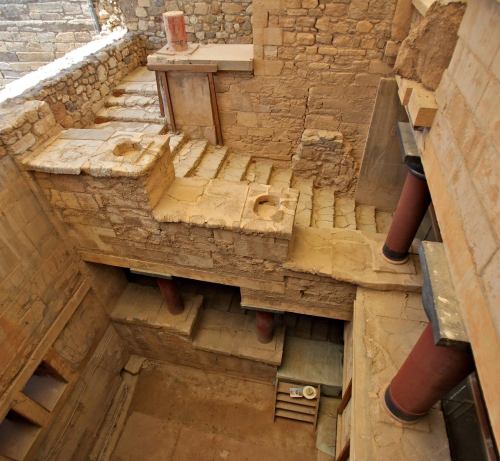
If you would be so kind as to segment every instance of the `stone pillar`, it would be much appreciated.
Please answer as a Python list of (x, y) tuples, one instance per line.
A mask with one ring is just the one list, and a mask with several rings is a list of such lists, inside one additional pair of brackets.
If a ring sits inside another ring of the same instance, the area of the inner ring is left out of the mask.
[(169, 12), (163, 13), (163, 18), (167, 40), (169, 48), (175, 51), (186, 51), (188, 47), (187, 35), (185, 27), (184, 13), (181, 11), (173, 11)]
[(393, 219), (392, 223), (383, 248), (383, 254), (388, 261), (395, 264), (404, 264), (408, 259), (408, 253), (420, 225), (431, 202), (431, 197), (425, 176), (422, 171), (418, 171), (409, 167), (407, 175)]
[(403, 422), (412, 422), (428, 413), (432, 406), (446, 395), (475, 369), (472, 354), (469, 350), (464, 350), (443, 346), (436, 346), (433, 339), (432, 326), (429, 323), (407, 358), (387, 388), (384, 397), (386, 406), (392, 416)]
[(269, 312), (257, 311), (256, 314), (256, 329), (258, 341), (262, 343), (269, 343), (273, 339), (274, 333), (274, 314)]
[(168, 310), (172, 315), (176, 315), (181, 314), (184, 310), (184, 303), (179, 290), (174, 281), (170, 279), (163, 279), (157, 278), (156, 280), (162, 294), (165, 300), (166, 305)]

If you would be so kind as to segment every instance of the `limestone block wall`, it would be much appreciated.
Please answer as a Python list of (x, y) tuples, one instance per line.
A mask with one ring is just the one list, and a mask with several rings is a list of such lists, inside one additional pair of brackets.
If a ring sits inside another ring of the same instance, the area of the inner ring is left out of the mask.
[(148, 37), (148, 47), (153, 48), (158, 48), (166, 44), (166, 39), (161, 16), (163, 12), (180, 10), (186, 13), (186, 25), (189, 41), (205, 43), (252, 43), (252, 27), (251, 22), (252, 0), (207, 0), (203, 1), (193, 0), (136, 0), (130, 1), (118, 0), (116, 5), (120, 8), (123, 23), (129, 30), (141, 32)]
[(362, 0), (345, 1), (315, 0), (253, 0), (252, 11), (255, 77), (225, 74), (218, 77), (218, 96), (225, 142), (236, 150), (283, 161), (289, 161), (299, 145), (304, 129), (317, 129), (341, 132), (345, 140), (352, 145), (352, 154), (357, 161), (361, 158), (380, 77), (392, 73), (392, 62), (386, 55), (386, 47), (392, 36), (393, 20), (398, 13), (396, 1)]
[[(10, 112), (0, 111), (0, 307), (0, 420), (11, 403), (6, 399), (36, 350), (40, 347), (50, 350), (61, 360), (74, 376), (61, 400), (62, 404), (51, 412), (34, 447), (43, 446), (43, 452), (37, 459), (84, 459), (105, 412), (108, 403), (121, 379), (119, 373), (126, 358), (126, 352), (116, 333), (109, 330), (110, 319), (106, 313), (126, 283), (122, 274), (114, 269), (103, 269), (83, 264), (60, 223), (54, 218), (40, 191), (29, 175), (20, 171), (11, 154), (21, 155), (30, 148), (34, 148), (46, 139), (44, 130), (55, 123), (46, 104), (31, 102)], [(61, 332), (56, 335), (52, 334), (54, 325), (59, 324), (77, 288), (85, 278), (89, 281), (90, 288)]]
[(86, 0), (45, 1), (27, 0), (19, 1), (7, 0), (0, 3), (0, 88), (11, 81), (63, 55), (67, 52), (90, 41), (95, 34), (95, 31)]
[(497, 440), (500, 436), (500, 403), (498, 397), (498, 383), (500, 379), (500, 368), (497, 363), (500, 346), (500, 202), (499, 198), (500, 174), (498, 163), (500, 156), (500, 27), (500, 4), (493, 0), (476, 0), (468, 3), (458, 34), (459, 38), (449, 67), (445, 72), (436, 93), (438, 112), (425, 145), (423, 161), (446, 250), (451, 266), (451, 272), (470, 338), (482, 387)]
[(55, 117), (56, 121), (66, 128), (73, 127), (85, 127), (92, 123), (98, 110), (103, 107), (104, 99), (115, 85), (132, 70), (142, 63), (145, 58), (145, 50), (143, 42), (139, 36), (132, 34), (128, 34), (119, 40), (103, 48), (73, 65), (60, 71), (55, 75), (41, 81), (34, 87), (25, 92), (13, 101), (9, 100), (5, 104), (7, 105), (19, 100), (38, 100), (47, 102)]

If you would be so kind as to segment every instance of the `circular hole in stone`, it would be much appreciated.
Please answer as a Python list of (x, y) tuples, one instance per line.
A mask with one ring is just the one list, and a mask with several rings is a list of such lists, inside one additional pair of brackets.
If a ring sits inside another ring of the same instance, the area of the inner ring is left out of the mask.
[(117, 142), (117, 143), (113, 149), (113, 154), (116, 156), (124, 156), (138, 151), (141, 150), (141, 146), (139, 143), (131, 141), (132, 140), (125, 140)]
[(280, 198), (275, 196), (269, 195), (265, 195), (257, 198), (254, 207), (254, 212), (261, 218), (276, 221), (280, 221), (283, 216), (283, 211), (279, 209)]

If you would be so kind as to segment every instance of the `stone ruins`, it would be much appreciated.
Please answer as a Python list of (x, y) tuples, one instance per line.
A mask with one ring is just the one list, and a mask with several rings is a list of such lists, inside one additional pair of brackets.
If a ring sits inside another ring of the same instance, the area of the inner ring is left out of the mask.
[(500, 429), (500, 199), (500, 3), (496, 0), (116, 0), (10, 1), (0, 1), (0, 224), (0, 461), (272, 460), (276, 461), (497, 460)]

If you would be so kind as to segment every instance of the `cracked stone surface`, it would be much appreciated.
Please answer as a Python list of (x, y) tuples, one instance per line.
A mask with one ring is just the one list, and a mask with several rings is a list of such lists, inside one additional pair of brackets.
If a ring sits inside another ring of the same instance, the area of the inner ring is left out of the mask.
[(298, 225), (307, 227), (311, 225), (312, 210), (313, 204), (313, 178), (295, 178), (293, 184), (293, 188), (299, 191), (299, 195), (295, 220), (295, 224)]
[(365, 232), (369, 232), (376, 233), (377, 231), (376, 227), (375, 214), (375, 207), (366, 205), (358, 205), (356, 208), (356, 223), (357, 229)]
[(207, 140), (192, 140), (183, 145), (181, 149), (175, 157), (174, 160), (174, 165), (176, 177), (184, 177), (189, 175), (200, 163), (208, 145)]
[(355, 200), (351, 198), (342, 197), (344, 198), (338, 198), (335, 202), (335, 227), (339, 228), (356, 230)]
[(240, 155), (232, 153), (228, 157), (221, 170), (218, 177), (227, 181), (240, 181), (244, 178), (251, 159), (251, 157), (246, 155)]
[(192, 175), (202, 177), (209, 179), (215, 178), (218, 174), (228, 154), (228, 148), (224, 146), (209, 146), (207, 149), (200, 162)]
[(352, 420), (351, 456), (357, 459), (402, 459), (411, 461), (430, 460), (449, 461), (450, 456), (444, 420), (441, 411), (435, 406), (428, 415), (412, 425), (403, 425), (391, 417), (383, 406), (382, 397), (386, 387), (407, 356), (427, 323), (426, 317), (418, 294), (401, 292), (387, 292), (373, 291), (359, 288), (356, 298), (353, 325), (353, 337), (358, 339), (353, 342), (353, 371)]
[(334, 227), (334, 212), (335, 196), (334, 189), (329, 188), (314, 189), (312, 219), (312, 226), (317, 228), (326, 229), (330, 229)]

